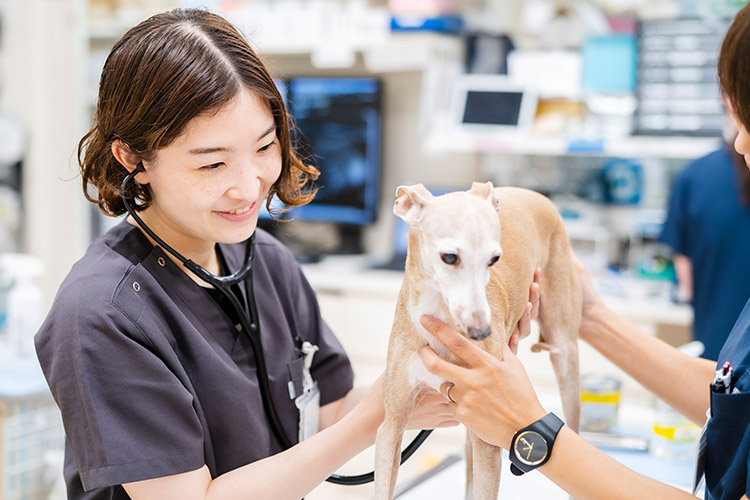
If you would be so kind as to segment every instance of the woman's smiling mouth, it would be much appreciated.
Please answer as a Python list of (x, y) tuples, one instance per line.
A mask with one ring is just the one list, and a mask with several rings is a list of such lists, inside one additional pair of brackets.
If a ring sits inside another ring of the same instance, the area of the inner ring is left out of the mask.
[(255, 215), (255, 209), (258, 205), (257, 201), (247, 206), (232, 210), (226, 211), (220, 211), (214, 212), (226, 219), (236, 222), (241, 222), (249, 219)]
[(251, 209), (252, 205), (249, 205), (249, 206), (231, 211), (225, 212), (234, 215), (239, 215), (247, 212)]

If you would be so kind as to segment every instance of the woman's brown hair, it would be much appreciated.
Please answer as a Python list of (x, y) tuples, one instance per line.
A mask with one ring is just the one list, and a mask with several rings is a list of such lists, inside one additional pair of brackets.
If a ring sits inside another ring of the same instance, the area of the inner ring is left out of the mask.
[(750, 131), (750, 3), (740, 10), (732, 22), (723, 41), (719, 57), (718, 66), (719, 83), (722, 91), (729, 99), (734, 109), (737, 119), (746, 129)]
[[(119, 139), (141, 160), (150, 161), (157, 150), (167, 146), (182, 134), (189, 121), (197, 116), (217, 110), (232, 101), (244, 87), (268, 102), (274, 118), (282, 153), (282, 167), (280, 176), (269, 192), (267, 208), (274, 194), (288, 207), (306, 204), (315, 195), (309, 184), (319, 175), (316, 168), (304, 164), (294, 152), (290, 135), (290, 119), (282, 98), (269, 72), (245, 39), (228, 21), (218, 15), (199, 9), (176, 9), (152, 17), (132, 28), (115, 44), (106, 61), (101, 75), (97, 105), (92, 128), (80, 141), (78, 151), (84, 194), (106, 214), (116, 216), (125, 213), (120, 186), (128, 171), (116, 160), (111, 151), (112, 142)], [(144, 209), (152, 201), (149, 187), (134, 183), (125, 195), (131, 205)], [(89, 193), (89, 184), (97, 189), (96, 196)]]

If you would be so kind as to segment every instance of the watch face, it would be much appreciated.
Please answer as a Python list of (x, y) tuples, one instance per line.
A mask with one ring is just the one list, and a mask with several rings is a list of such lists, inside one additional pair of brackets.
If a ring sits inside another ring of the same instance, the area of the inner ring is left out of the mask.
[(548, 446), (546, 440), (538, 433), (534, 431), (525, 431), (519, 435), (515, 442), (513, 451), (516, 458), (524, 464), (532, 466), (540, 464), (546, 457), (548, 453)]

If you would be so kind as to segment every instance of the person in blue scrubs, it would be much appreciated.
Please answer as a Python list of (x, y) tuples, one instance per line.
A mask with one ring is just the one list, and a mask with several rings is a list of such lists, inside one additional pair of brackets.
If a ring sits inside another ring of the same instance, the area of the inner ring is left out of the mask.
[(731, 329), (750, 296), (750, 280), (737, 279), (737, 276), (750, 276), (750, 201), (750, 173), (745, 165), (744, 158), (735, 151), (732, 145), (737, 133), (737, 128), (731, 113), (727, 113), (727, 124), (724, 136), (727, 141), (721, 148), (689, 164), (678, 176), (672, 188), (667, 209), (667, 216), (660, 239), (672, 249), (680, 296), (691, 302), (694, 312), (693, 337), (704, 344), (703, 358), (715, 360)]
[[(705, 471), (705, 499), (710, 500), (748, 500), (750, 493), (750, 302), (741, 312), (718, 356), (718, 362), (688, 356), (644, 331), (608, 308), (596, 291), (582, 264), (574, 256), (583, 294), (581, 338), (668, 404), (698, 424), (706, 426), (700, 471)], [(466, 338), (439, 321), (425, 316), (422, 320), (425, 327), (466, 364), (461, 366), (444, 361), (428, 346), (420, 353), (428, 370), (447, 381), (441, 388), (449, 402), (455, 416), (485, 441), (510, 450), (513, 439), (530, 426), (538, 432), (533, 443), (545, 444), (550, 452), (547, 462), (537, 461), (538, 470), (577, 499), (695, 499), (690, 493), (636, 473), (620, 464), (550, 416), (540, 404), (524, 368), (510, 349), (504, 349), (502, 361), (490, 356)], [(739, 131), (734, 146), (750, 166), (750, 7), (749, 3), (739, 11), (725, 36), (719, 60), (719, 78), (722, 89), (734, 109)], [(713, 384), (725, 361), (733, 368), (727, 388)], [(736, 279), (748, 281), (750, 276), (737, 274)], [(539, 299), (543, 308), (544, 296)]]
[[(201, 10), (177, 10), (153, 16), (127, 32), (115, 45), (104, 64), (93, 127), (78, 146), (84, 193), (109, 216), (125, 214), (124, 198), (162, 241), (215, 275), (228, 276), (243, 268), (254, 247), (252, 274), (241, 279), (225, 295), (187, 269), (129, 217), (94, 242), (62, 283), (48, 316), (35, 338), (38, 358), (61, 413), (66, 434), (65, 477), (69, 499), (299, 499), (373, 442), (384, 413), (380, 379), (368, 388), (353, 389), (353, 371), (344, 350), (322, 318), (315, 295), (291, 253), (268, 234), (256, 228), (260, 205), (276, 194), (289, 207), (309, 202), (314, 193), (305, 188), (318, 174), (296, 156), (291, 146), (288, 114), (270, 74), (240, 32), (220, 16)], [(456, 424), (443, 398), (436, 392), (420, 401), (409, 427), (419, 429)], [(259, 382), (255, 348), (265, 353), (270, 401), (276, 406), (281, 433), (273, 433)], [(305, 396), (307, 366), (319, 389), (319, 405)], [(121, 189), (124, 178), (138, 169), (134, 182)], [(252, 332), (259, 332), (260, 345), (248, 341)], [(293, 445), (284, 451), (282, 432)], [(310, 425), (301, 429), (301, 409)]]

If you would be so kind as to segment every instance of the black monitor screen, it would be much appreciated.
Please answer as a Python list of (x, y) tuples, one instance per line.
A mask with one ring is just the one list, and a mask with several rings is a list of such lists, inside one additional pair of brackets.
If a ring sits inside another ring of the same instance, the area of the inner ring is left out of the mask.
[(477, 91), (468, 91), (467, 93), (464, 112), (462, 122), (466, 124), (489, 125), (508, 125), (513, 126), (518, 124), (523, 94), (519, 92)]
[(313, 164), (322, 172), (316, 183), (319, 189), (315, 198), (310, 204), (293, 209), (289, 216), (302, 220), (318, 220), (361, 225), (373, 222), (377, 217), (380, 173), (381, 137), (381, 86), (378, 80), (371, 78), (293, 78), (288, 81), (287, 100), (290, 112), (294, 118), (298, 130), (296, 147), (305, 161)]

